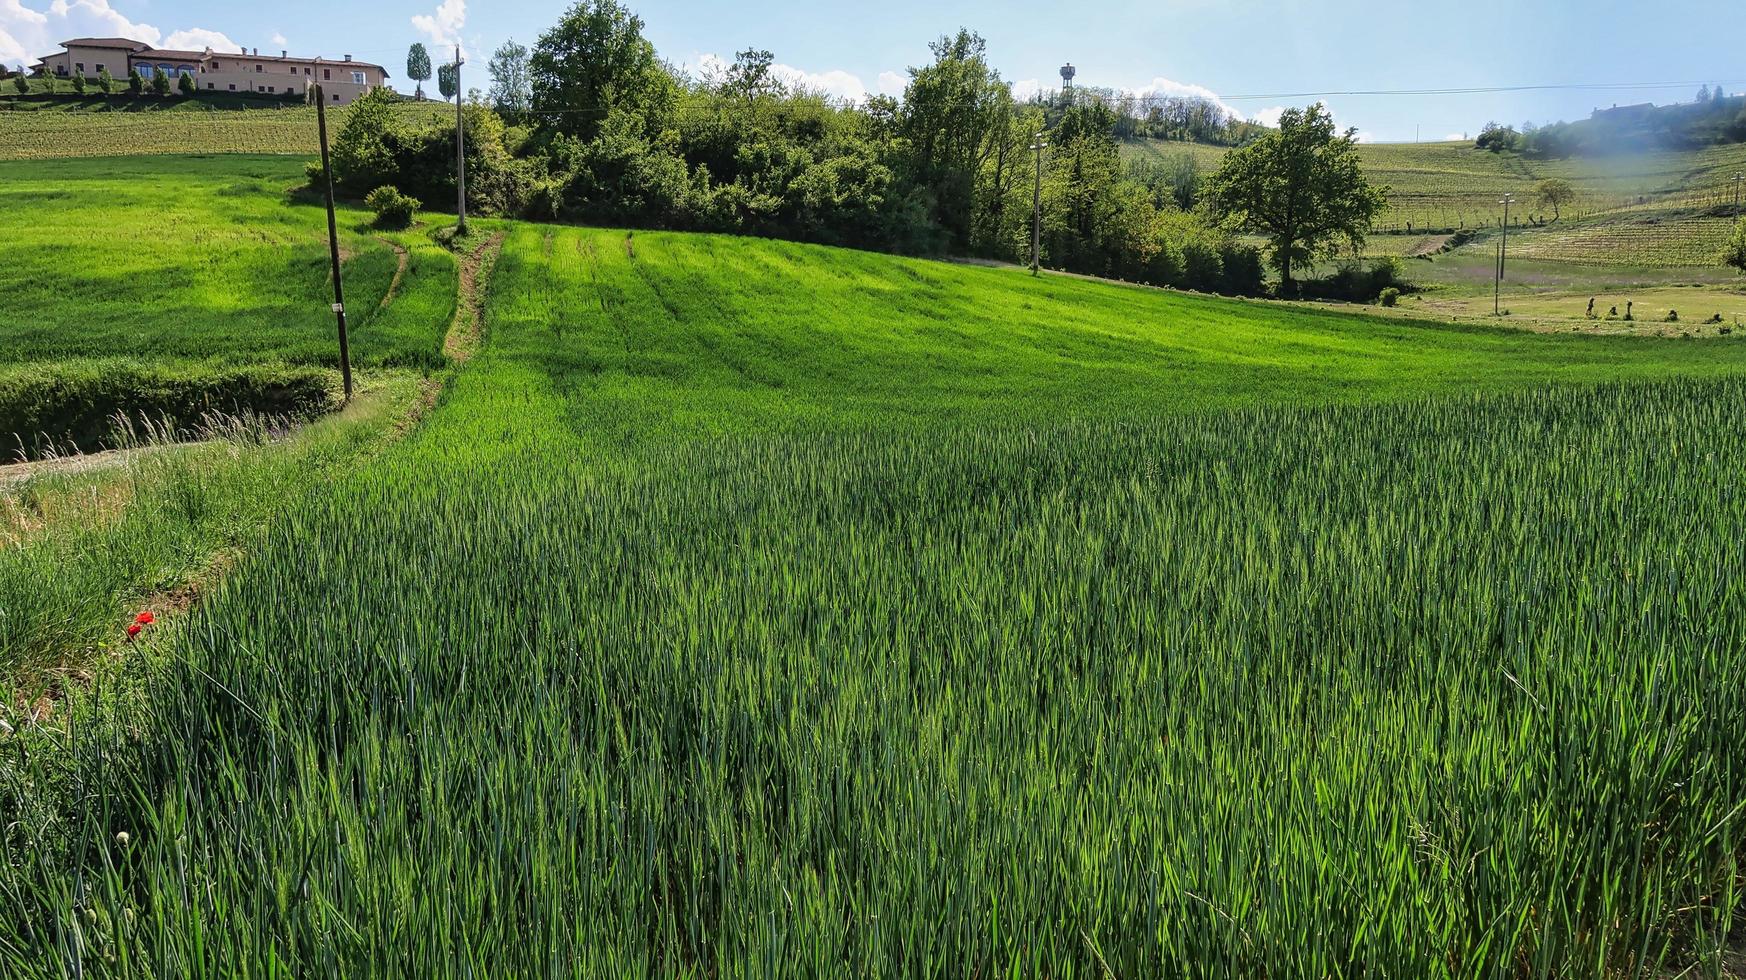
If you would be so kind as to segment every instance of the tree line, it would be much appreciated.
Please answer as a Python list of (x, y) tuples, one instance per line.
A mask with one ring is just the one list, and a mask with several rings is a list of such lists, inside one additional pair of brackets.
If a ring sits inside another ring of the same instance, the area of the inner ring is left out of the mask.
[[(965, 29), (935, 40), (928, 63), (911, 69), (902, 97), (876, 96), (852, 105), (783, 81), (770, 51), (748, 48), (726, 67), (694, 76), (661, 60), (643, 32), (644, 22), (615, 0), (580, 0), (529, 48), (510, 40), (490, 58), (491, 89), (465, 100), (469, 207), (483, 213), (769, 236), (912, 254), (951, 254), (1023, 262), (1031, 256), (1033, 200), (1040, 202), (1042, 263), (1054, 269), (1230, 294), (1263, 292), (1263, 252), (1237, 232), (1266, 235), (1269, 257), (1289, 284), (1294, 266), (1360, 242), (1382, 200), (1357, 171), (1349, 134), (1339, 135), (1319, 107), (1287, 114), (1296, 134), (1288, 140), (1183, 102), (1138, 107), (1094, 93), (1020, 100), (989, 61), (984, 39)], [(427, 200), (453, 199), (453, 121), (410, 121), (389, 110), (395, 96), (383, 91), (356, 101), (334, 145), (335, 182), (358, 197), (387, 184)], [(1119, 152), (1124, 134), (1206, 138), (1243, 141), (1219, 175), (1133, 166)], [(413, 77), (430, 75), (429, 55), (415, 48), (408, 62), (424, 57)], [(1283, 194), (1282, 212), (1265, 199)]]

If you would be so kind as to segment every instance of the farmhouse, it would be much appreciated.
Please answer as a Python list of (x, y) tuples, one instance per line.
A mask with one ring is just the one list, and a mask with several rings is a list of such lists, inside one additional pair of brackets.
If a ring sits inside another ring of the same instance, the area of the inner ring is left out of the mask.
[(125, 78), (135, 69), (148, 78), (159, 68), (173, 78), (192, 75), (200, 91), (302, 95), (309, 84), (320, 83), (331, 103), (345, 104), (387, 83), (388, 72), (381, 66), (353, 60), (349, 54), (341, 60), (291, 57), (285, 50), (278, 56), (260, 55), (258, 49), (235, 52), (165, 50), (127, 38), (80, 38), (63, 42), (61, 51), (43, 58), (34, 68), (65, 78), (81, 73), (93, 79), (106, 69), (115, 78)]

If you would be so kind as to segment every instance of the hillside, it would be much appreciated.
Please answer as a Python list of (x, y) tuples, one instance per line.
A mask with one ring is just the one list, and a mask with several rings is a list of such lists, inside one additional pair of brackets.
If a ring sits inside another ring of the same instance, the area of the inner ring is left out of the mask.
[[(1519, 202), (1511, 210), (1513, 252), (1521, 257), (1592, 264), (1624, 264), (1655, 267), (1686, 267), (1708, 265), (1726, 235), (1734, 214), (1732, 176), (1746, 170), (1746, 144), (1719, 146), (1687, 151), (1660, 150), (1636, 154), (1544, 160), (1475, 149), (1469, 142), (1421, 144), (1362, 144), (1358, 153), (1372, 181), (1390, 187), (1389, 205), (1371, 245), (1371, 253), (1405, 255), (1441, 244), (1427, 239), (1427, 230), (1437, 236), (1456, 230), (1496, 228), (1502, 219), (1501, 197), (1508, 192)], [(1139, 140), (1123, 147), (1128, 160), (1155, 160), (1187, 152), (1205, 169), (1215, 168), (1223, 148)], [(1565, 208), (1561, 220), (1535, 201), (1536, 184), (1548, 178), (1564, 178), (1577, 190), (1578, 202)], [(1483, 240), (1472, 249), (1490, 254), (1490, 242)]]

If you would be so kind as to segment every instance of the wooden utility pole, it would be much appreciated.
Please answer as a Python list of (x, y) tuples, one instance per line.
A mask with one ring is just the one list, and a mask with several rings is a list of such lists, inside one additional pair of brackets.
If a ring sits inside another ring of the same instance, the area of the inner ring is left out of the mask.
[(463, 92), (461, 82), (461, 68), (464, 63), (461, 54), (461, 47), (457, 44), (455, 52), (455, 70), (454, 77), (456, 92), (457, 120), (457, 173), (458, 195), (458, 233), (465, 235), (467, 230), (465, 195), (464, 122), (463, 103)]
[(325, 190), (334, 294), (332, 309), (337, 318), (338, 337), (345, 399), (348, 403), (353, 394), (353, 381), (349, 358), (349, 346), (343, 294), (340, 251), (337, 240), (334, 182), (331, 166), (325, 115), (325, 96), (321, 86), (316, 83), (315, 92), (318, 111), (318, 125)]
[(1036, 154), (1036, 174), (1033, 201), (1033, 250), (1031, 268), (1034, 277), (1039, 275), (1040, 263), (1040, 191), (1042, 152), (1047, 145), (1042, 132), (1037, 132), (1030, 148)]

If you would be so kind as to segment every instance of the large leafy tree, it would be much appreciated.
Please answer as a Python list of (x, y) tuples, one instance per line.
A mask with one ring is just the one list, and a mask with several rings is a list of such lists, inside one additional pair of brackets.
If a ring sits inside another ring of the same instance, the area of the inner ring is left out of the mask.
[(1293, 291), (1293, 265), (1336, 254), (1343, 245), (1361, 245), (1386, 201), (1386, 188), (1372, 187), (1364, 176), (1356, 152), (1355, 130), (1338, 133), (1330, 116), (1319, 102), (1304, 110), (1288, 109), (1282, 115), (1277, 129), (1249, 145), (1229, 153), (1210, 181), (1213, 212), (1227, 225), (1267, 236), (1271, 263), (1281, 272), (1281, 292), (1288, 295)]
[(491, 79), (489, 99), (498, 112), (513, 117), (524, 115), (532, 107), (529, 73), (529, 49), (510, 38), (496, 50), (489, 61), (489, 72)]
[(453, 63), (445, 63), (438, 66), (436, 72), (440, 94), (446, 100), (455, 98), (459, 92), (458, 75), (458, 67)]
[(594, 140), (614, 112), (634, 117), (644, 131), (654, 130), (657, 119), (666, 115), (675, 102), (675, 82), (659, 62), (652, 44), (643, 36), (643, 21), (614, 0), (581, 0), (566, 11), (560, 22), (540, 36), (529, 62), (532, 107), (548, 130), (586, 140)]
[(407, 77), (417, 83), (415, 96), (421, 100), (425, 97), (422, 88), (422, 83), (432, 78), (432, 62), (426, 46), (421, 43), (413, 43), (409, 50), (406, 67)]
[(985, 163), (997, 154), (1008, 137), (1013, 104), (1009, 85), (986, 63), (984, 39), (972, 32), (962, 29), (954, 36), (941, 37), (930, 46), (935, 60), (931, 65), (911, 70), (902, 110), (900, 132), (909, 149), (911, 176), (917, 185), (931, 189), (934, 199), (934, 215), (949, 236), (953, 248), (962, 249), (971, 245), (976, 180)]

